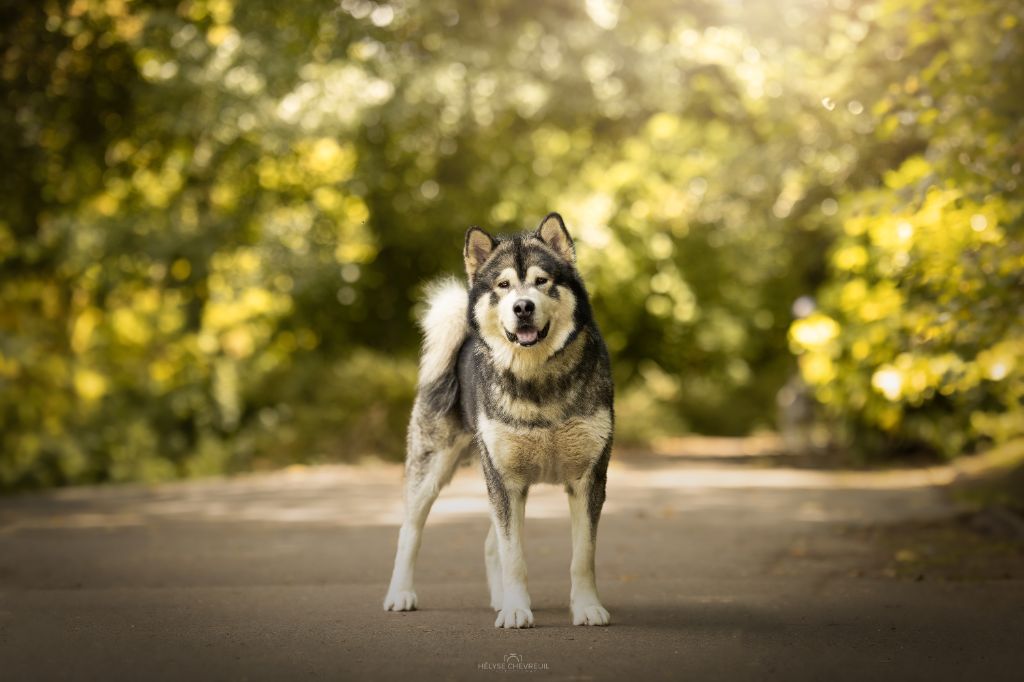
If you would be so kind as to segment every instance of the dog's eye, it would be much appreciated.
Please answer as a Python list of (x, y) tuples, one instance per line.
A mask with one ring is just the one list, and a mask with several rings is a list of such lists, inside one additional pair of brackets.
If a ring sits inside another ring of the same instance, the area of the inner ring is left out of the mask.
[(505, 280), (506, 281), (502, 281), (497, 284), (498, 288), (507, 289), (510, 285), (509, 281)]
[(548, 282), (548, 278), (542, 277), (538, 277), (535, 281), (535, 285), (540, 286), (545, 284)]

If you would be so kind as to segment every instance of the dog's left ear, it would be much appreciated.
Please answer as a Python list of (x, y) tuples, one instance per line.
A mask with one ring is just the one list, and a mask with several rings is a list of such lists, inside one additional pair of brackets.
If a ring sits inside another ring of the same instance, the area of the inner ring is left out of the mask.
[(569, 263), (575, 263), (575, 252), (574, 243), (565, 226), (563, 219), (558, 213), (553, 212), (545, 217), (536, 231), (535, 236), (543, 242)]

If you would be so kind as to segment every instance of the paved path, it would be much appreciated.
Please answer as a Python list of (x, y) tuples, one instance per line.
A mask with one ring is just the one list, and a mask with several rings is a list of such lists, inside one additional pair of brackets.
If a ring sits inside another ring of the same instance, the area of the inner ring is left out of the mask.
[(381, 611), (400, 515), (399, 466), (386, 465), (300, 469), (230, 480), (141, 487), (66, 490), (51, 494), (0, 499), (0, 679), (446, 679), (487, 680), (504, 674), (559, 679), (825, 679), (1018, 680), (1024, 675), (1024, 580), (950, 582), (893, 580), (874, 573), (879, 551), (849, 529), (868, 524), (941, 517), (951, 510), (925, 473), (843, 474), (764, 465), (761, 458), (719, 441), (701, 441), (684, 456), (617, 457), (613, 462), (598, 549), (598, 583), (614, 624), (609, 628), (572, 627), (568, 610), (569, 530), (564, 496), (556, 487), (535, 488), (528, 505), (527, 554), (537, 629), (496, 631), (488, 604), (481, 549), (487, 526), (482, 478), (473, 467), (461, 471), (436, 505), (425, 535), (418, 577), (420, 611), (398, 615)]

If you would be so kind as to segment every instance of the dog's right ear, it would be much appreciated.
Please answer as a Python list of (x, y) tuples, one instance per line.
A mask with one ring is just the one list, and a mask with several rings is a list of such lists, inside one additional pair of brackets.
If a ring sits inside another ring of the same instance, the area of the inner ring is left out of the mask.
[(464, 252), (464, 259), (467, 276), (471, 282), (477, 271), (489, 257), (498, 243), (486, 231), (474, 225), (466, 232)]

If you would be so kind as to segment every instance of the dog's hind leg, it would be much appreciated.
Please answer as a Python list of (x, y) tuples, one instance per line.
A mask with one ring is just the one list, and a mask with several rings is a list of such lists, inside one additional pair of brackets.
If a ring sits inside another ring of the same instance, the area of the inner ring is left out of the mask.
[(502, 571), (495, 524), (491, 522), (485, 542), (485, 561), (487, 578), (490, 594), (490, 605), (496, 612), (501, 610), (503, 602)]
[(567, 485), (571, 515), (572, 540), (571, 581), (570, 605), (573, 625), (608, 625), (611, 617), (601, 603), (597, 592), (595, 572), (595, 550), (597, 527), (605, 497), (606, 475), (611, 446), (608, 442), (604, 451), (592, 469), (582, 478)]
[(388, 591), (383, 603), (384, 611), (404, 611), (415, 610), (417, 606), (417, 596), (414, 589), (414, 570), (424, 525), (430, 510), (440, 491), (451, 479), (455, 468), (470, 440), (468, 436), (451, 433), (438, 433), (440, 424), (418, 419), (415, 413), (410, 431), (405, 477), (405, 517), (400, 532), (393, 573)]

